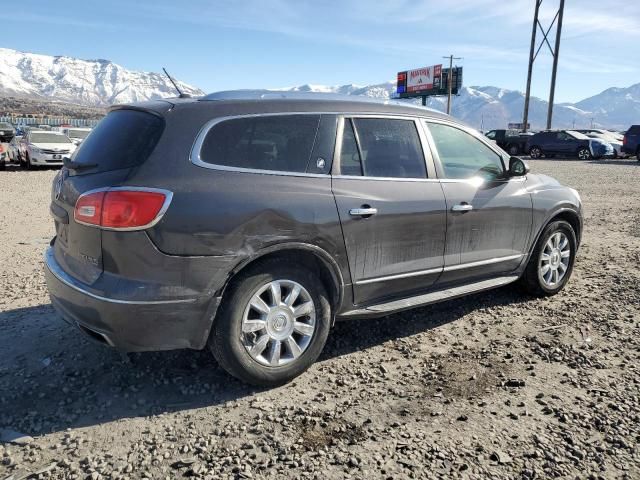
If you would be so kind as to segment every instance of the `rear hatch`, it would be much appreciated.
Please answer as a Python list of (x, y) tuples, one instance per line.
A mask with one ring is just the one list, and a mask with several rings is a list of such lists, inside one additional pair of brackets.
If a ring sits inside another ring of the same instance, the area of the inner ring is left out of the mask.
[(74, 209), (78, 198), (84, 193), (93, 190), (121, 185), (127, 178), (132, 169), (144, 163), (155, 147), (164, 129), (163, 110), (168, 110), (172, 104), (165, 102), (155, 102), (148, 108), (124, 107), (111, 111), (96, 127), (75, 152), (53, 181), (50, 209), (55, 222), (56, 236), (54, 251), (56, 260), (67, 273), (87, 284), (91, 284), (97, 280), (103, 271), (102, 246), (102, 232), (99, 228), (78, 223), (74, 219)]

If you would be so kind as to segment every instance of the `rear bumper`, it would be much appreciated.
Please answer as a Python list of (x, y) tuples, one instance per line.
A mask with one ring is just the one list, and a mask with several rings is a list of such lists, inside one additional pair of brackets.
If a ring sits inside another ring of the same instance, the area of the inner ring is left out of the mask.
[(205, 346), (213, 319), (219, 303), (219, 298), (202, 297), (172, 300), (156, 300), (152, 298), (141, 300), (124, 300), (109, 298), (92, 291), (90, 287), (67, 274), (56, 260), (51, 246), (45, 254), (45, 277), (52, 304), (57, 311), (67, 322), (77, 326), (95, 340), (123, 351), (149, 351), (187, 348), (200, 349)]

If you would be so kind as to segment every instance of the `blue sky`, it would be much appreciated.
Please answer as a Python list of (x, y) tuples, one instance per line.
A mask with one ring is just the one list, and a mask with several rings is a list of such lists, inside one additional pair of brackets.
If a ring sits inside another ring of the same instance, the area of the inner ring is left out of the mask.
[[(108, 59), (133, 70), (160, 71), (163, 65), (175, 76), (206, 91), (240, 88), (265, 88), (293, 86), (308, 83), (333, 85), (351, 83), (365, 85), (394, 79), (396, 71), (444, 62), (441, 57), (450, 53), (465, 59), (457, 63), (464, 66), (465, 85), (491, 85), (524, 91), (534, 0), (314, 0), (101, 0), (22, 0), (9, 2), (0, 14), (3, 34), (0, 46), (44, 54)], [(578, 101), (611, 86), (625, 87), (640, 81), (640, 0), (567, 0), (555, 101)], [(551, 65), (551, 54), (543, 49), (534, 73), (532, 93), (547, 99)], [(548, 23), (559, 0), (544, 0), (541, 12), (544, 25)]]

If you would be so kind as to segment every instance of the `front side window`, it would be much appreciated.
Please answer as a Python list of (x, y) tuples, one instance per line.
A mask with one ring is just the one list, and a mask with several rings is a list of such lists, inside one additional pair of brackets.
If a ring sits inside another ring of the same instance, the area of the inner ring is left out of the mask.
[[(355, 118), (350, 121), (345, 121), (345, 129), (343, 135), (343, 146), (346, 150), (341, 156), (341, 169), (343, 174), (358, 175), (373, 177), (408, 178), (426, 178), (426, 166), (421, 144), (415, 124), (412, 120), (372, 118)], [(362, 174), (357, 171), (360, 163), (362, 167)], [(342, 165), (348, 166), (347, 170), (354, 173), (347, 173)]]
[(241, 118), (227, 120), (213, 126), (206, 135), (200, 153), (200, 159), (204, 162), (217, 165), (240, 168), (287, 172), (306, 172), (311, 155), (320, 119), (320, 115), (284, 115), (280, 116), (261, 116)]
[(435, 123), (427, 123), (435, 144), (445, 176), (450, 179), (469, 179), (475, 177), (479, 177), (490, 180), (502, 177), (504, 173), (504, 167), (500, 156), (478, 139), (463, 130), (451, 126)]

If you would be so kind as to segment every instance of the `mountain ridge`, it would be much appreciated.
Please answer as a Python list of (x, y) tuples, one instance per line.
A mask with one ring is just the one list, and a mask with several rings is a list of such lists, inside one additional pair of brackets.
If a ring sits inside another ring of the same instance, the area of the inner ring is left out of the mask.
[[(61, 55), (55, 56), (22, 52), (0, 47), (0, 95), (62, 101), (92, 107), (105, 107), (115, 103), (127, 103), (175, 96), (175, 88), (164, 74), (129, 70), (106, 59), (83, 60)], [(631, 124), (640, 122), (640, 83), (625, 88), (613, 87), (575, 103), (566, 102), (554, 105), (553, 127), (558, 128), (587, 128), (591, 125), (608, 128), (625, 129)], [(464, 86), (459, 95), (453, 98), (452, 115), (479, 129), (505, 128), (509, 122), (521, 123), (525, 96), (522, 92), (493, 86)], [(384, 99), (394, 98), (395, 92), (395, 82), (389, 81), (370, 85), (347, 84), (332, 86), (313, 84), (274, 89), (280, 91), (337, 93), (347, 95), (360, 95)], [(529, 121), (533, 129), (545, 128), (548, 102), (531, 96)], [(442, 111), (446, 111), (446, 97), (430, 97), (426, 106)], [(182, 82), (176, 81), (183, 92), (196, 96), (205, 94), (202, 90)], [(420, 99), (410, 100), (420, 104)]]

